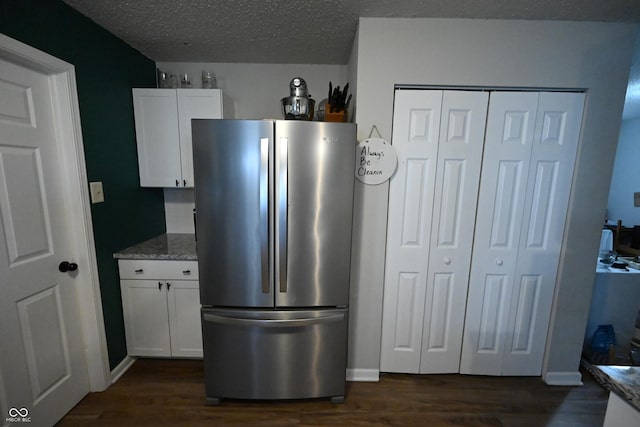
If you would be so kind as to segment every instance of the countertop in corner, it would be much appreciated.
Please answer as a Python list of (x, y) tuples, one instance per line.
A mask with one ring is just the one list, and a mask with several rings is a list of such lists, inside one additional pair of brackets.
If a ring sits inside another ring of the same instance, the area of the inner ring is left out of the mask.
[(113, 257), (117, 259), (130, 259), (163, 260), (197, 260), (195, 238), (195, 234), (171, 233), (166, 233), (114, 253)]
[(592, 374), (604, 387), (617, 394), (623, 399), (630, 403), (633, 407), (640, 411), (640, 366), (634, 366), (600, 365), (592, 365), (588, 364), (583, 364)]

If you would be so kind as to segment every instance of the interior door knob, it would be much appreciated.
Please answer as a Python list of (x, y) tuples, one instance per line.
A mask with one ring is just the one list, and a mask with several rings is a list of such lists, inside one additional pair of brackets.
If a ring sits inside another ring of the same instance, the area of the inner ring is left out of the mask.
[(64, 261), (60, 263), (58, 267), (59, 271), (64, 273), (67, 272), (72, 272), (77, 270), (79, 266), (75, 263), (70, 262), (66, 261)]

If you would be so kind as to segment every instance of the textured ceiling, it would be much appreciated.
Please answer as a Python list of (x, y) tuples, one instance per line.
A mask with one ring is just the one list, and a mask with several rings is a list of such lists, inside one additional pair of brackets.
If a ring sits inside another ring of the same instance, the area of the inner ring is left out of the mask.
[[(156, 62), (278, 63), (283, 64), (347, 64), (359, 17), (410, 17), (555, 20), (620, 22), (640, 22), (640, 0), (314, 0), (64, 0), (66, 3)], [(634, 58), (624, 117), (640, 116), (640, 59)]]
[(347, 64), (359, 17), (427, 17), (493, 19), (529, 19), (628, 22), (640, 22), (640, 0), (372, 0), (102, 0), (63, 0), (68, 4), (155, 61), (164, 62), (296, 63), (313, 64)]

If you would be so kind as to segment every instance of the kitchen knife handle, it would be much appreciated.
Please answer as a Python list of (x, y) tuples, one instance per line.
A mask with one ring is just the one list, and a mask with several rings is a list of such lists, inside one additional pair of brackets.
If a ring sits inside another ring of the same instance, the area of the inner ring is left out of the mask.
[(261, 255), (261, 272), (262, 292), (268, 294), (270, 290), (269, 265), (269, 181), (268, 167), (269, 155), (269, 138), (260, 138), (260, 180), (259, 201), (260, 223)]
[(278, 244), (279, 258), (277, 267), (279, 271), (278, 277), (279, 291), (283, 293), (287, 293), (287, 236), (288, 206), (288, 138), (281, 137), (279, 143), (279, 168), (278, 172), (279, 176), (278, 187), (279, 185), (278, 198), (278, 220), (279, 224), (278, 235)]

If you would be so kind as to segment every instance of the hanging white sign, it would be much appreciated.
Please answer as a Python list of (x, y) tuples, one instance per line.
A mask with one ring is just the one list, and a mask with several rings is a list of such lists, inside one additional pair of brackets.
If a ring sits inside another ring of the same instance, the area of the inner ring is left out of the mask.
[(388, 180), (394, 174), (397, 164), (397, 156), (391, 144), (380, 138), (367, 138), (357, 145), (355, 174), (356, 178), (365, 184), (374, 185), (380, 184)]

